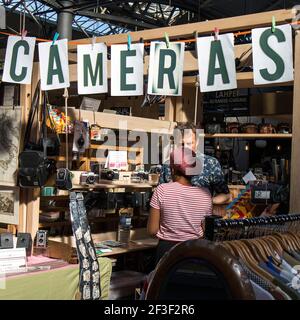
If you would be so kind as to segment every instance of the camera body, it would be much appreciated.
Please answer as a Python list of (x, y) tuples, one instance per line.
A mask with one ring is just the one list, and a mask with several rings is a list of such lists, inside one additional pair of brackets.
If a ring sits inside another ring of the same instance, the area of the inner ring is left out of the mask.
[(287, 185), (283, 184), (275, 183), (270, 183), (270, 182), (265, 184), (259, 185), (254, 185), (251, 189), (251, 202), (255, 204), (263, 203), (264, 204), (270, 204), (287, 202), (289, 198), (289, 189)]
[(101, 169), (100, 172), (100, 179), (103, 180), (119, 180), (120, 176), (118, 171), (116, 170), (105, 169)]
[(80, 184), (91, 185), (99, 183), (99, 175), (94, 173), (95, 172), (83, 172), (80, 176)]

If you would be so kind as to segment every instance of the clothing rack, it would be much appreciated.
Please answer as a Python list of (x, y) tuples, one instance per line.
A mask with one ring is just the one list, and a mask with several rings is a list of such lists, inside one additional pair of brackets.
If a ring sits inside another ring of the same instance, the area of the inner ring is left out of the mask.
[(240, 220), (234, 219), (222, 219), (222, 217), (214, 215), (208, 216), (205, 219), (205, 239), (213, 241), (238, 240), (239, 239), (248, 239), (270, 235), (275, 233), (294, 232), (300, 232), (300, 214), (290, 214), (288, 215), (282, 215), (267, 217), (258, 217)]

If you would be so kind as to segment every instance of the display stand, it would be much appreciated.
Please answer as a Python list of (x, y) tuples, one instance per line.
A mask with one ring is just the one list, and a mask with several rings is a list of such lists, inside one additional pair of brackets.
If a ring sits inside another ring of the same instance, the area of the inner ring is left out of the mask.
[[(216, 20), (142, 31), (131, 33), (132, 41), (137, 43), (142, 38), (145, 42), (156, 40), (163, 39), (166, 31), (171, 41), (175, 41), (181, 39), (190, 39), (196, 29), (199, 36), (209, 35), (216, 26), (220, 29), (221, 33), (249, 30), (258, 27), (266, 27), (271, 25), (272, 17), (274, 16), (278, 25), (292, 22), (293, 15), (291, 10), (280, 10), (269, 12)], [(195, 90), (196, 76), (185, 76), (183, 83), (183, 93), (182, 97), (168, 97), (165, 102), (165, 121), (128, 117), (129, 122), (134, 126), (142, 127), (149, 132), (153, 127), (164, 128), (171, 133), (176, 121), (181, 121), (194, 120), (195, 110)], [(300, 146), (297, 142), (300, 138), (300, 128), (299, 124), (300, 114), (300, 94), (298, 89), (300, 84), (300, 35), (297, 31), (295, 42), (295, 68), (293, 126), (293, 135), (285, 135), (279, 138), (293, 139), (292, 145), (291, 178), (291, 195), (290, 202), (291, 212), (300, 212), (300, 198), (297, 194), (297, 184), (300, 174), (300, 168), (298, 162), (300, 155)], [(36, 190), (23, 190), (21, 194), (20, 211), (20, 222), (18, 227), (18, 231), (25, 231), (29, 232), (34, 236), (39, 226), (39, 206), (40, 200)], [(34, 67), (32, 86), (21, 86), (21, 104), (24, 109), (24, 122), (29, 109), (31, 98), (39, 78), (38, 67), (36, 63)], [(184, 70), (185, 74), (198, 71), (197, 59), (194, 52), (188, 50), (185, 54)], [(237, 75), (238, 88), (254, 88), (253, 72), (239, 72)], [(127, 34), (117, 34), (119, 35), (105, 36), (97, 38), (97, 42), (104, 42), (109, 45), (114, 44), (127, 43)], [(77, 82), (77, 64), (70, 64), (70, 82)], [(196, 119), (198, 123), (202, 118), (202, 98), (200, 93), (196, 107), (198, 111)], [(249, 49), (249, 45), (235, 45), (235, 51), (236, 57), (240, 57), (242, 53)], [(69, 43), (70, 61), (75, 54), (76, 47), (73, 43)], [(149, 56), (145, 56), (144, 73), (147, 76), (149, 61)], [(86, 44), (90, 43), (90, 39), (77, 40), (77, 44)], [(113, 128), (117, 126), (112, 117), (109, 122), (109, 126)], [(110, 79), (110, 61), (108, 61), (108, 76)], [(289, 86), (293, 83), (281, 83), (280, 86)], [(279, 136), (271, 135), (263, 138), (278, 138)], [(245, 137), (233, 135), (227, 137)], [(255, 135), (250, 137), (254, 139), (258, 136)], [(242, 60), (247, 59), (247, 55)]]

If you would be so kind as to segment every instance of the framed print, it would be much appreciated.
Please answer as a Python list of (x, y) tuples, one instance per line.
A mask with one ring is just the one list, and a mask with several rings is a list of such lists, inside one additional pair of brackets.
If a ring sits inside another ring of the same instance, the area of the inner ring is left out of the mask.
[(0, 172), (0, 185), (15, 186), (17, 181), (18, 160), (19, 152), (20, 133), (21, 123), (21, 107), (8, 107), (0, 106)]
[(0, 223), (18, 225), (19, 223), (19, 187), (14, 187), (0, 186)]

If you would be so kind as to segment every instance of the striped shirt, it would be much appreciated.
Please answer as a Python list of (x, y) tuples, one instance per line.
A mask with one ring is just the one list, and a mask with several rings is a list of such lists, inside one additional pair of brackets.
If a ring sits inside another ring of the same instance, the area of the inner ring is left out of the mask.
[(204, 235), (203, 227), (205, 216), (212, 214), (212, 199), (209, 189), (183, 185), (178, 182), (171, 182), (159, 185), (154, 192), (150, 203), (151, 207), (160, 210), (160, 224), (158, 233), (156, 235), (159, 239), (171, 241), (184, 241), (192, 239), (196, 239)]

